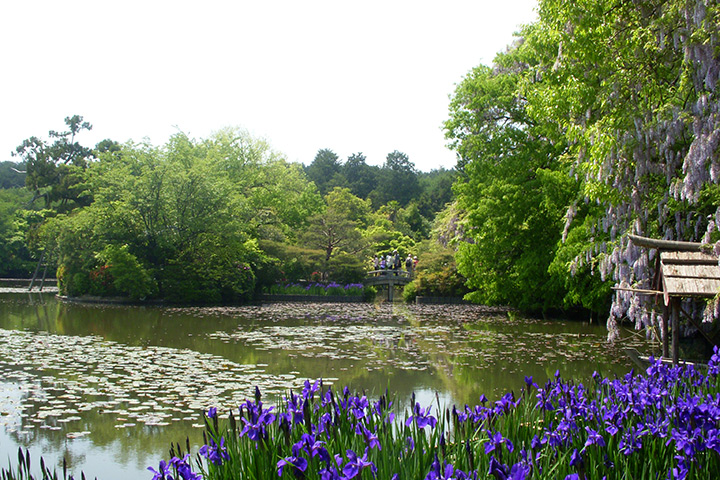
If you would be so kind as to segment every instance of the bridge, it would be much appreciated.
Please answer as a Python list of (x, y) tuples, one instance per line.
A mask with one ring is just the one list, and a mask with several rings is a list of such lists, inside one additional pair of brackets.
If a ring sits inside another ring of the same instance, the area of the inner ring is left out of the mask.
[(392, 269), (387, 270), (377, 270), (369, 271), (364, 281), (364, 285), (369, 286), (375, 286), (388, 289), (388, 301), (394, 301), (394, 290), (396, 285), (403, 287), (412, 281), (413, 277), (412, 272), (400, 269), (396, 270)]

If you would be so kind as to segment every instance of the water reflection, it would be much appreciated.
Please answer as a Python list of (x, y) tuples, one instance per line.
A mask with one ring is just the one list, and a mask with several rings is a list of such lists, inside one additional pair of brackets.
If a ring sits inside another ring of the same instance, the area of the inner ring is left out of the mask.
[(631, 367), (616, 348), (605, 344), (605, 328), (578, 323), (542, 321), (508, 316), (506, 312), (471, 306), (444, 306), (279, 304), (228, 308), (168, 308), (59, 304), (51, 294), (0, 294), (0, 392), (0, 419), (4, 432), (0, 437), (0, 454), (13, 457), (17, 445), (30, 446), (42, 453), (64, 455), (71, 465), (99, 478), (146, 478), (146, 467), (165, 455), (170, 441), (199, 440), (200, 413), (211, 405), (227, 411), (252, 396), (255, 384), (271, 399), (300, 386), (305, 379), (323, 378), (326, 382), (375, 393), (389, 389), (403, 406), (413, 391), (424, 406), (439, 398), (442, 404), (474, 404), (482, 393), (492, 398), (522, 386), (524, 375), (532, 375), (539, 384), (559, 369), (563, 375), (586, 379), (596, 370), (623, 375)]

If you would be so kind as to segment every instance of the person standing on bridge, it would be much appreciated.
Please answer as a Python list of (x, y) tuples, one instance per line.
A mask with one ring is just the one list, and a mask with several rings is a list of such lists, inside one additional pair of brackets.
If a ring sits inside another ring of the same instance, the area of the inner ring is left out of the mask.
[(405, 260), (405, 266), (409, 276), (411, 276), (413, 271), (414, 261), (411, 255), (408, 252), (408, 256)]

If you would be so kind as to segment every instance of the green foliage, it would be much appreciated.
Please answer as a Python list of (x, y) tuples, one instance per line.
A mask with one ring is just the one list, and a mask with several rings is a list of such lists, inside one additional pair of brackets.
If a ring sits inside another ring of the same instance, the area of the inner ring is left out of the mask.
[(382, 205), (392, 201), (398, 202), (401, 206), (405, 206), (420, 193), (418, 174), (414, 164), (410, 161), (408, 156), (404, 153), (396, 150), (388, 154), (385, 162), (378, 177), (378, 182), (377, 186), (371, 195), (374, 205)]
[(268, 287), (278, 282), (294, 282), (302, 280), (312, 280), (312, 273), (322, 269), (324, 256), (323, 251), (296, 246), (284, 243), (265, 240), (260, 243), (260, 247), (265, 253), (269, 260), (258, 271), (258, 288)]
[(25, 167), (24, 163), (18, 163), (10, 161), (0, 162), (0, 189), (8, 189), (24, 187), (25, 185), (25, 176), (24, 172), (26, 167)]
[(140, 263), (135, 255), (130, 253), (127, 245), (108, 245), (95, 256), (103, 263), (102, 267), (96, 271), (94, 277), (91, 271), (91, 278), (102, 284), (108, 283), (111, 278), (113, 290), (122, 295), (137, 300), (153, 296), (157, 293), (157, 286), (150, 274)]
[(365, 202), (351, 194), (347, 188), (336, 188), (325, 196), (327, 206), (324, 212), (312, 216), (309, 220), (309, 225), (303, 236), (304, 243), (312, 248), (322, 250), (325, 254), (324, 260), (327, 265), (333, 256), (339, 253), (358, 254), (366, 248), (366, 244), (359, 228), (365, 223), (370, 206)]
[(85, 170), (93, 156), (92, 150), (79, 144), (75, 139), (76, 135), (85, 130), (91, 130), (92, 126), (88, 122), (84, 122), (82, 116), (75, 115), (64, 119), (69, 130), (62, 132), (50, 131), (49, 136), (55, 140), (49, 143), (36, 137), (32, 137), (23, 141), (13, 154), (23, 159), (26, 170), (26, 186), (34, 192), (35, 198), (45, 198), (45, 208), (53, 207), (62, 212), (67, 212), (79, 206), (88, 205), (92, 200), (86, 181)]
[(31, 273), (35, 263), (28, 248), (26, 240), (34, 227), (31, 216), (26, 214), (24, 207), (32, 196), (24, 188), (0, 189), (0, 276), (23, 277)]
[(327, 271), (327, 279), (333, 281), (344, 284), (361, 283), (365, 279), (366, 263), (356, 255), (342, 253), (335, 256), (328, 262)]
[(565, 147), (560, 138), (553, 145), (547, 138), (559, 138), (548, 126), (535, 123), (528, 115), (518, 90), (518, 83), (526, 66), (522, 63), (523, 48), (519, 47), (498, 58), (498, 69), (478, 67), (459, 85), (451, 104), (451, 118), (446, 124), (448, 136), (462, 157), (460, 179), (455, 186), (459, 206), (464, 213), (465, 234), (472, 241), (459, 243), (457, 256), (458, 270), (468, 279), (468, 286), (474, 291), (467, 297), (478, 303), (511, 305), (528, 310), (553, 308), (561, 305), (564, 293), (547, 271), (561, 237), (564, 215), (577, 187), (564, 170), (559, 158)]
[(466, 281), (465, 277), (459, 273), (455, 261), (454, 250), (435, 248), (421, 253), (414, 275), (413, 281), (406, 286), (403, 292), (403, 296), (406, 301), (411, 301), (417, 296), (446, 297), (463, 297), (468, 291), (465, 285)]
[(340, 186), (344, 186), (345, 180), (341, 175), (341, 165), (339, 161), (339, 157), (331, 149), (320, 149), (317, 153), (313, 161), (305, 170), (310, 180), (315, 183), (320, 194), (324, 196), (330, 192), (335, 187)]

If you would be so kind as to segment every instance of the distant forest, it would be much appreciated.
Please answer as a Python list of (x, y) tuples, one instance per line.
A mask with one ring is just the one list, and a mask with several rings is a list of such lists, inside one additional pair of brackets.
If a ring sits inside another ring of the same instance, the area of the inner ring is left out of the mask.
[[(615, 285), (648, 289), (653, 256), (628, 241), (628, 232), (655, 238), (703, 242), (720, 254), (720, 5), (696, 0), (651, 0), (639, 2), (539, 0), (538, 21), (520, 28), (516, 40), (488, 66), (480, 64), (459, 81), (450, 101), (445, 135), (458, 160), (454, 169), (420, 173), (404, 152), (389, 152), (383, 166), (368, 166), (361, 152), (342, 160), (329, 149), (321, 149), (307, 166), (290, 163), (261, 140), (231, 129), (197, 141), (179, 133), (164, 146), (103, 142), (90, 149), (77, 143), (88, 124), (80, 117), (68, 117), (65, 132), (52, 132), (48, 140), (31, 137), (18, 148), (18, 164), (3, 164), (0, 173), (0, 258), (3, 275), (27, 275), (43, 251), (56, 265), (63, 293), (107, 293), (190, 301), (233, 301), (246, 299), (271, 284), (309, 279), (314, 273), (329, 281), (347, 282), (360, 280), (373, 254), (394, 251), (419, 255), (418, 272), (404, 295), (462, 296), (477, 303), (510, 305), (530, 312), (575, 311), (609, 318), (609, 325), (628, 317), (640, 328), (655, 328), (660, 313), (648, 299), (610, 288)], [(716, 299), (690, 313), (708, 319), (719, 316), (720, 302)]]

